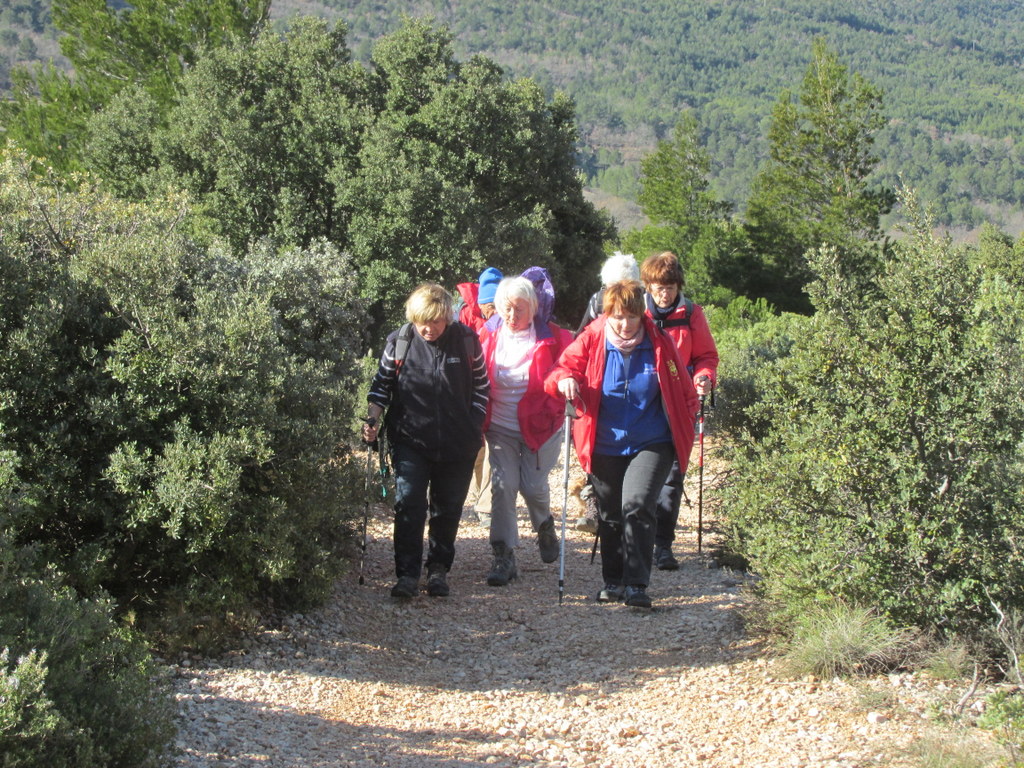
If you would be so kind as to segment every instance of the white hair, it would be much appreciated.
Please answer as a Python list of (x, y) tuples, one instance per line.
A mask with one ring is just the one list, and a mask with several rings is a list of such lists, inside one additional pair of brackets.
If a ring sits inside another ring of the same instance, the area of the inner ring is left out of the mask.
[(533, 283), (527, 278), (520, 276), (503, 278), (497, 287), (494, 304), (500, 310), (506, 303), (510, 303), (516, 299), (526, 299), (535, 315), (538, 308), (538, 298)]
[(640, 270), (635, 258), (632, 254), (624, 254), (617, 251), (606, 260), (601, 270), (601, 279), (603, 287), (625, 280), (640, 281)]

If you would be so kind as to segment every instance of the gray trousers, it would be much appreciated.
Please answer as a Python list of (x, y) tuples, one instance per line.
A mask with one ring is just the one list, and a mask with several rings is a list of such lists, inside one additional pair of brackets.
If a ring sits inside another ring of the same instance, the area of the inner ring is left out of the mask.
[(535, 452), (530, 450), (520, 434), (492, 424), (486, 433), (491, 465), (491, 518), (489, 538), (491, 543), (503, 543), (509, 547), (517, 546), (519, 541), (516, 505), (518, 493), (524, 497), (534, 531), (551, 516), (550, 503), (549, 474), (557, 461), (562, 440), (561, 431), (557, 432)]

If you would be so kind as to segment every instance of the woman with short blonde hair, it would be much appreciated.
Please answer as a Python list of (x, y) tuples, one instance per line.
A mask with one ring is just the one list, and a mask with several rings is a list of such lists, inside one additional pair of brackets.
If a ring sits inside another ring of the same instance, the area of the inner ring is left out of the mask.
[(407, 321), (414, 324), (438, 321), (443, 319), (449, 322), (454, 316), (452, 296), (442, 286), (432, 283), (425, 283), (418, 286), (407, 299), (405, 305), (405, 313)]
[(472, 329), (452, 319), (452, 297), (439, 285), (428, 283), (416, 287), (405, 303), (407, 323), (389, 335), (368, 395), (368, 408), (363, 431), (364, 442), (375, 442), (384, 412), (396, 484), (394, 531), (395, 572), (398, 578), (390, 594), (396, 598), (412, 598), (418, 593), (423, 561), (423, 533), (428, 526), (427, 593), (438, 598), (450, 594), (446, 576), (454, 560), (456, 536), (477, 453), (482, 445), (482, 429), (487, 410), (489, 384), (478, 337)]

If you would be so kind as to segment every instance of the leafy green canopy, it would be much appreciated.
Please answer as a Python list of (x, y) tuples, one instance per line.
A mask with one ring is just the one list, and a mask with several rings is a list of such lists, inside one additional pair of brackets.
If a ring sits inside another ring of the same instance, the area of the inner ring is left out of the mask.
[(819, 277), (808, 289), (817, 311), (795, 343), (792, 354), (763, 372), (764, 399), (757, 408), (761, 424), (771, 427), (761, 443), (751, 443), (737, 461), (738, 479), (727, 495), (733, 545), (765, 576), (763, 588), (785, 612), (795, 616), (815, 600), (836, 597), (877, 607), (899, 623), (938, 629), (974, 631), (992, 621), (991, 600), (1004, 607), (1024, 608), (1024, 563), (1019, 545), (1024, 534), (1024, 358), (1021, 347), (1024, 330), (1024, 285), (1012, 273), (992, 267), (1011, 254), (1006, 246), (995, 256), (959, 248), (931, 236), (931, 222), (917, 213), (915, 229), (888, 254), (878, 256), (872, 271), (852, 272), (834, 247), (814, 252), (809, 265)]
[(508, 81), (497, 66), (483, 58), (456, 62), (449, 32), (409, 19), (399, 31), (377, 42), (371, 69), (351, 63), (343, 32), (314, 19), (298, 19), (283, 36), (266, 30), (251, 44), (241, 42), (212, 51), (181, 79), (181, 98), (162, 128), (159, 105), (138, 91), (126, 92), (91, 122), (86, 163), (123, 194), (139, 198), (167, 184), (191, 190), (205, 215), (202, 227), (240, 248), (262, 235), (301, 246), (323, 236), (350, 253), (374, 321), (396, 322), (401, 302), (416, 283), (430, 279), (449, 285), (475, 276), (488, 264), (512, 273), (534, 263), (549, 267), (564, 307), (582, 306), (593, 287), (575, 278), (581, 270), (592, 275), (611, 227), (584, 199), (573, 161), (576, 135), (572, 102), (560, 95), (549, 101), (531, 80)]
[(15, 503), (0, 509), (0, 518), (16, 544), (36, 544), (41, 562), (57, 563), (83, 595), (106, 587), (123, 607), (141, 611), (189, 606), (194, 620), (245, 608), (264, 596), (296, 601), (323, 593), (339, 565), (336, 550), (343, 532), (348, 475), (334, 457), (349, 432), (362, 331), (350, 262), (328, 244), (281, 251), (260, 245), (239, 256), (199, 249), (181, 233), (184, 201), (168, 200), (142, 205), (120, 202), (84, 184), (70, 191), (52, 181), (36, 181), (25, 157), (9, 152), (0, 167), (0, 298), (0, 448), (17, 459)]

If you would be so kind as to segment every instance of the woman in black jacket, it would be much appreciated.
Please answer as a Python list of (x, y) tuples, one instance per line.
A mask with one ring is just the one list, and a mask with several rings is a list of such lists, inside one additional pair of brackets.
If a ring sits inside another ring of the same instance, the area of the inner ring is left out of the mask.
[(446, 576), (454, 559), (454, 543), (476, 456), (482, 444), (482, 427), (487, 408), (489, 383), (478, 337), (471, 329), (453, 320), (452, 297), (438, 284), (421, 284), (406, 301), (407, 323), (389, 336), (368, 396), (368, 411), (362, 439), (370, 443), (376, 439), (381, 415), (387, 410), (386, 425), (396, 483), (394, 542), (397, 581), (390, 595), (409, 599), (418, 593), (423, 559), (423, 533), (428, 517), (427, 593), (436, 597), (450, 594)]

